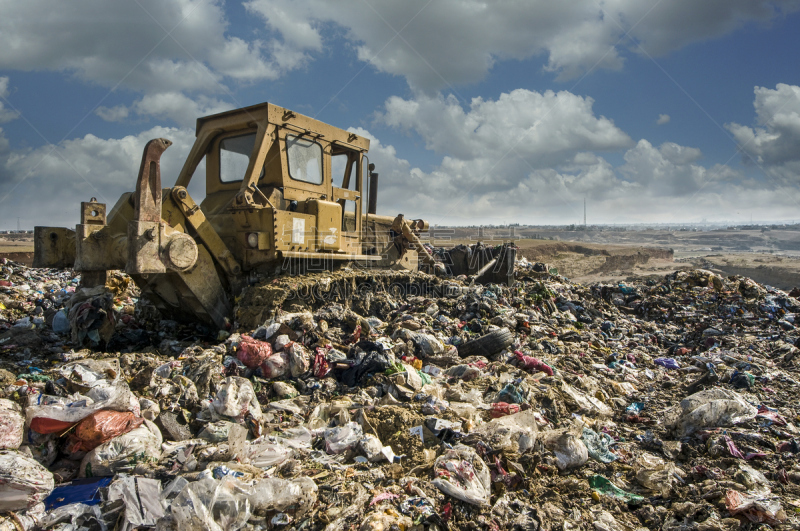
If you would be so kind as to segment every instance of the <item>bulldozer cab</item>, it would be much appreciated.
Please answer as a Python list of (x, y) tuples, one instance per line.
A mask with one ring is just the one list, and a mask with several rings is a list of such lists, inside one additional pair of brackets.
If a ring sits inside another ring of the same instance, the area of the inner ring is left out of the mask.
[(275, 253), (311, 252), (360, 255), (364, 202), (365, 173), (369, 171), (366, 153), (369, 147), (368, 139), (267, 103), (198, 119), (196, 142), (175, 185), (186, 188), (202, 158), (206, 160), (206, 197), (199, 207), (220, 235), (233, 237), (238, 244), (234, 253), (245, 259), (245, 269), (278, 257)]

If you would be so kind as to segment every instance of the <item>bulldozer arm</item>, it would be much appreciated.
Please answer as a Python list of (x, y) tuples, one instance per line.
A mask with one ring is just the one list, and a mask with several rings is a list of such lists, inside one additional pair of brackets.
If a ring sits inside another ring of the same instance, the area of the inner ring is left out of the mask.
[[(81, 204), (81, 222), (74, 231), (65, 228), (35, 227), (34, 267), (72, 268), (81, 273), (83, 286), (88, 287), (105, 284), (108, 270), (121, 269), (130, 275), (145, 297), (166, 314), (189, 320), (198, 320), (224, 329), (231, 307), (227, 291), (228, 284), (227, 271), (239, 266), (230, 263), (213, 228), (195, 215), (188, 220), (193, 211), (182, 208), (183, 202), (195, 205), (184, 188), (180, 187), (174, 197), (182, 199), (181, 205), (177, 204), (170, 189), (161, 190), (160, 156), (172, 144), (168, 139), (153, 139), (145, 147), (134, 193), (123, 195), (106, 220), (106, 205), (93, 200)], [(224, 268), (220, 264), (219, 255), (225, 255)]]

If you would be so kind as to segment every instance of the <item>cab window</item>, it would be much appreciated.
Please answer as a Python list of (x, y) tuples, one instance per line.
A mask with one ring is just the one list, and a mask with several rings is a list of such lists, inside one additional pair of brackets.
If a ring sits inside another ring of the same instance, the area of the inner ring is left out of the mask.
[(322, 173), (322, 148), (320, 144), (292, 135), (286, 135), (287, 154), (289, 174), (292, 179), (316, 185), (322, 184), (323, 180)]
[(242, 135), (225, 138), (220, 141), (219, 146), (220, 152), (219, 161), (220, 165), (219, 172), (220, 180), (225, 183), (240, 181), (244, 178), (256, 140), (256, 132)]

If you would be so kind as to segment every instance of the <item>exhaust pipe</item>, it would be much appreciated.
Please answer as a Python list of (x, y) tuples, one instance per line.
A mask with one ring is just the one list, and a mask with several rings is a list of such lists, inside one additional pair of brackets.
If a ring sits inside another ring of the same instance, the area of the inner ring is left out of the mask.
[(376, 214), (377, 208), (378, 186), (378, 180), (379, 174), (374, 172), (375, 166), (372, 162), (369, 165), (369, 185), (368, 208), (368, 214)]

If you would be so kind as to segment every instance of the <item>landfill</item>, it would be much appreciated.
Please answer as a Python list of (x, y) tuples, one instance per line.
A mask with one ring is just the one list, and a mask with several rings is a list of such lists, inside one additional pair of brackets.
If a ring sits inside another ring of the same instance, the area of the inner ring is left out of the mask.
[(470, 277), (441, 278), (415, 272), (342, 270), (276, 278), (250, 287), (239, 297), (229, 330), (168, 320), (145, 301), (124, 273), (112, 273), (105, 287), (83, 288), (76, 272), (29, 268), (0, 258), (0, 530), (340, 530), (670, 530), (797, 529), (800, 522), (800, 372), (799, 289), (788, 293), (739, 276), (724, 277), (707, 270), (682, 270), (660, 278), (585, 285), (572, 282), (547, 265), (517, 261), (513, 286), (476, 284)]

